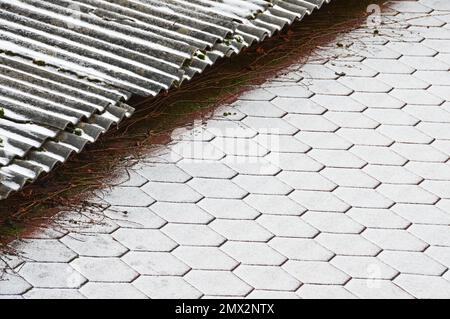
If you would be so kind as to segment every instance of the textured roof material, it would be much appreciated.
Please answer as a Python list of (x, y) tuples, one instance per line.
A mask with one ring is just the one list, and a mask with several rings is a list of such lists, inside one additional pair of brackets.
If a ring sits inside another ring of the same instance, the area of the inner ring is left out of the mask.
[(57, 163), (64, 162), (74, 151), (79, 153), (88, 142), (93, 142), (112, 125), (131, 115), (134, 109), (124, 103), (133, 95), (154, 96), (191, 78), (219, 59), (239, 52), (244, 48), (273, 34), (294, 21), (303, 17), (332, 0), (81, 0), (0, 0), (0, 199), (21, 188), (29, 181), (35, 180), (42, 172), (49, 172)]

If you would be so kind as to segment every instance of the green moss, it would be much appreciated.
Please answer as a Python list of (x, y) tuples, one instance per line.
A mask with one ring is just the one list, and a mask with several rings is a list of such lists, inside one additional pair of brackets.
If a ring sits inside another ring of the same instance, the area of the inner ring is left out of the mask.
[(183, 67), (187, 67), (191, 66), (192, 62), (192, 60), (190, 59), (186, 59), (183, 63)]
[(46, 62), (41, 60), (33, 60), (33, 63), (39, 66), (46, 66)]
[(202, 60), (206, 60), (206, 54), (202, 53), (204, 52), (199, 52), (198, 54), (197, 52), (197, 56), (196, 54), (197, 58), (198, 58)]
[(77, 129), (74, 129), (73, 133), (78, 136), (80, 136), (84, 133), (83, 132), (80, 128), (75, 128)]
[(244, 42), (244, 38), (240, 35), (235, 35), (234, 38), (238, 43), (242, 43)]

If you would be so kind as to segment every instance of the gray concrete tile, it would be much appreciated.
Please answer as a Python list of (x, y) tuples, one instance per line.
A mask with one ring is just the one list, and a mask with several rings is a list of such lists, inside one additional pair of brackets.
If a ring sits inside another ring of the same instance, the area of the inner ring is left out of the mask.
[(314, 132), (302, 131), (294, 136), (304, 143), (315, 149), (330, 149), (347, 150), (354, 145), (353, 144), (341, 137), (333, 133), (327, 132)]
[(363, 256), (376, 256), (381, 250), (379, 247), (369, 241), (358, 235), (354, 234), (340, 234), (322, 233), (317, 236), (315, 240), (322, 245), (332, 251), (338, 255)]
[(445, 246), (450, 246), (450, 234), (448, 231), (449, 226), (441, 225), (425, 225), (413, 224), (407, 231), (430, 245)]
[(277, 237), (268, 242), (271, 247), (290, 259), (296, 260), (317, 261), (329, 261), (335, 254), (320, 244), (314, 239), (286, 238)]
[(282, 110), (290, 113), (299, 114), (319, 114), (317, 115), (323, 114), (327, 109), (322, 106), (314, 102), (310, 99), (304, 98), (289, 98), (277, 97), (270, 102)]
[(376, 190), (388, 198), (398, 203), (404, 203), (427, 204), (432, 204), (436, 203), (439, 199), (438, 197), (426, 191), (419, 186), (413, 185), (404, 185), (382, 184)]
[(335, 189), (337, 185), (328, 179), (324, 177), (319, 173), (307, 172), (290, 172), (284, 171), (277, 175), (277, 178), (286, 184), (298, 190), (308, 190), (327, 191), (331, 191)]
[(2, 277), (0, 281), (0, 296), (5, 295), (19, 295), (24, 293), (33, 287), (20, 275), (9, 272), (5, 272)]
[(193, 177), (210, 178), (219, 178), (228, 179), (233, 177), (238, 173), (233, 170), (224, 164), (219, 162), (213, 161), (193, 161), (188, 159), (186, 160), (182, 160), (176, 165)]
[(303, 214), (306, 210), (306, 208), (297, 203), (288, 197), (284, 196), (270, 195), (261, 195), (251, 194), (244, 199), (247, 204), (251, 206), (261, 213), (263, 214), (276, 215), (291, 215), (298, 216)]
[(420, 120), (412, 116), (405, 111), (406, 107), (402, 109), (378, 109), (372, 108), (365, 110), (364, 114), (373, 119), (377, 121), (377, 123), (385, 125), (409, 125), (413, 126), (420, 122)]
[(305, 261), (292, 261), (290, 260), (285, 263), (282, 268), (303, 283), (310, 284), (335, 285), (342, 285), (346, 283), (350, 278), (348, 275), (333, 266), (327, 262)]
[(280, 267), (272, 266), (241, 265), (232, 272), (236, 275), (256, 289), (267, 290), (294, 291), (300, 287), (301, 283), (296, 279), (290, 275)]
[(153, 212), (148, 208), (140, 207), (133, 207), (113, 206), (105, 211), (104, 214), (108, 217), (115, 221), (120, 227), (131, 228), (152, 228), (156, 229), (160, 228), (168, 222), (161, 218)]
[(336, 70), (335, 70), (328, 65), (326, 63), (325, 65), (319, 64), (312, 64), (309, 63), (302, 65), (299, 70), (299, 72), (304, 78), (309, 79), (333, 80), (337, 79), (340, 76), (336, 75)]
[(319, 173), (324, 176), (339, 186), (346, 187), (369, 188), (373, 188), (377, 187), (381, 182), (368, 175), (363, 171), (359, 169), (355, 169), (333, 168), (327, 167)]
[(155, 202), (155, 199), (143, 192), (141, 189), (133, 187), (116, 187), (106, 193), (103, 199), (112, 205), (131, 206), (136, 206), (145, 207)]
[(337, 256), (332, 259), (330, 263), (347, 274), (353, 278), (360, 279), (370, 279), (368, 280), (383, 279), (390, 280), (396, 277), (399, 273), (397, 270), (382, 261), (378, 257), (356, 256)]
[(154, 198), (158, 201), (165, 202), (194, 203), (199, 201), (203, 196), (190, 187), (186, 184), (178, 183), (154, 182), (149, 182), (141, 189), (145, 192)]
[(393, 201), (385, 197), (378, 192), (379, 186), (376, 190), (361, 188), (339, 187), (332, 193), (336, 196), (341, 199), (345, 202), (353, 207), (364, 208), (388, 208), (395, 204)]
[(311, 97), (314, 93), (311, 92), (306, 86), (298, 84), (293, 84), (289, 83), (284, 85), (274, 83), (264, 88), (271, 93), (276, 95), (277, 96), (281, 97), (302, 98), (307, 98)]
[(450, 176), (450, 163), (439, 163), (417, 162), (409, 162), (404, 166), (409, 170), (414, 173), (428, 180), (448, 180)]
[(330, 233), (336, 233), (359, 234), (366, 228), (359, 224), (350, 218), (345, 215), (347, 214), (339, 213), (317, 212), (308, 212), (300, 217), (302, 219), (317, 229), (321, 232)]
[(241, 100), (258, 101), (269, 101), (273, 99), (276, 95), (262, 88), (256, 88), (244, 93), (239, 97)]
[(350, 95), (354, 91), (351, 87), (344, 85), (338, 81), (332, 80), (310, 79), (306, 79), (302, 81), (306, 86), (309, 90), (316, 94), (333, 95), (346, 96)]
[[(450, 123), (450, 112), (447, 111), (446, 104), (440, 106), (431, 106), (411, 105), (407, 105), (403, 110), (408, 113), (424, 122), (443, 123)], [(419, 128), (423, 126), (423, 131), (426, 132), (428, 126), (425, 123), (418, 126)]]
[(338, 131), (337, 134), (342, 137), (356, 145), (375, 146), (390, 146), (393, 142), (393, 140), (385, 135), (381, 134), (375, 130), (369, 129), (351, 129), (345, 128)]
[(249, 193), (256, 194), (279, 195), (286, 195), (290, 193), (294, 190), (289, 184), (285, 183), (277, 177), (271, 176), (256, 176), (244, 175), (240, 175), (235, 177), (232, 181), (240, 187), (245, 190)]
[(434, 194), (441, 198), (446, 198), (446, 199), (450, 198), (450, 182), (446, 181), (427, 181), (429, 180), (425, 181), (421, 184), (421, 187), (429, 192)]
[[(322, 132), (335, 132), (339, 127), (335, 124), (329, 121), (321, 115), (289, 114), (282, 118), (294, 126), (299, 130), (305, 131)], [(295, 134), (296, 132), (292, 133)]]
[(442, 163), (448, 160), (449, 156), (435, 148), (431, 145), (418, 144), (400, 143), (394, 143), (391, 147), (392, 150), (411, 161), (430, 162), (440, 162)]
[(429, 256), (442, 265), (448, 268), (450, 268), (450, 247), (432, 246), (430, 246), (425, 252), (426, 255)]
[[(166, 236), (164, 234), (161, 230), (147, 229), (126, 229), (122, 228), (112, 234), (113, 238), (118, 242), (130, 250), (137, 251), (153, 251), (157, 252), (162, 251), (170, 251), (176, 247), (178, 244)], [(166, 225), (163, 229), (167, 229)]]
[(275, 235), (281, 237), (287, 237), (310, 238), (314, 238), (319, 232), (318, 230), (306, 222), (303, 218), (296, 216), (284, 216), (268, 215), (264, 215), (259, 217), (256, 221), (265, 228)]
[(81, 210), (66, 212), (62, 212), (54, 217), (57, 228), (52, 230), (53, 234), (49, 232), (44, 233), (42, 232), (38, 239), (60, 239), (65, 235), (70, 232), (82, 234), (110, 234), (119, 228), (116, 222), (106, 216), (106, 215), (102, 209), (95, 208), (91, 211), (81, 209)]
[(221, 248), (221, 249), (240, 263), (250, 265), (266, 265), (279, 266), (284, 263), (288, 259), (282, 255), (265, 243), (250, 242), (232, 241), (227, 241)]
[(423, 90), (405, 89), (394, 89), (390, 94), (394, 97), (408, 104), (419, 105), (441, 105), (444, 101), (444, 100), (428, 92)]
[(191, 179), (191, 176), (187, 174), (182, 170), (173, 164), (149, 164), (142, 167), (135, 171), (141, 175), (145, 178), (150, 181), (157, 182), (174, 182), (183, 183)]
[(331, 121), (343, 128), (351, 128), (370, 129), (374, 129), (381, 124), (373, 120), (365, 115), (370, 110), (366, 110), (365, 114), (354, 112), (340, 112), (330, 111), (323, 115)]
[(403, 166), (408, 160), (387, 147), (379, 146), (362, 146), (358, 145), (351, 148), (350, 152), (354, 154), (365, 161), (370, 164), (389, 165)]
[(376, 179), (384, 184), (407, 184), (416, 185), (423, 181), (424, 179), (410, 172), (403, 167), (383, 165), (372, 165), (370, 164), (363, 168), (363, 171)]
[(229, 180), (217, 179), (195, 178), (187, 183), (190, 187), (207, 198), (220, 198), (241, 199), (245, 197), (248, 193), (247, 191), (241, 188), (231, 181)]
[[(206, 198), (201, 201), (197, 205), (206, 211), (211, 215), (217, 218), (224, 219), (246, 219), (253, 220), (257, 218), (261, 213), (241, 200), (231, 199), (220, 199)], [(245, 198), (248, 199), (249, 195)]]
[(391, 266), (399, 271), (403, 274), (412, 274), (436, 276), (440, 276), (448, 269), (424, 254), (420, 252), (386, 251), (388, 250), (381, 252), (378, 258), (387, 264)]
[[(202, 270), (219, 270), (230, 271), (234, 269), (239, 263), (234, 259), (229, 256), (223, 252), (218, 248), (214, 247), (197, 247), (181, 246), (173, 251), (173, 255), (174, 255), (188, 265), (193, 269)], [(232, 242), (228, 242), (221, 246), (221, 249), (228, 243)]]
[(380, 74), (377, 79), (389, 85), (393, 88), (402, 89), (420, 89), (424, 90), (428, 88), (431, 84), (427, 82), (422, 80), (416, 76), (417, 71), (413, 76), (401, 74)]
[(345, 76), (337, 80), (341, 83), (357, 92), (381, 93), (387, 93), (392, 90), (393, 87), (374, 78), (365, 78), (362, 80), (358, 77)]
[[(267, 157), (243, 156), (235, 156), (229, 155), (223, 159), (222, 162), (240, 174), (247, 175), (259, 175), (274, 176), (282, 170), (279, 167), (269, 161)], [(277, 163), (277, 156), (274, 157), (274, 162)], [(278, 145), (277, 139), (274, 144)]]
[(81, 294), (78, 290), (74, 289), (60, 289), (50, 288), (52, 289), (46, 288), (33, 288), (23, 295), (24, 299), (71, 299), (69, 300), (76, 299), (85, 299), (86, 297)]
[(401, 125), (382, 125), (376, 129), (377, 131), (393, 140), (393, 141), (401, 143), (427, 144), (433, 143), (434, 138), (431, 137), (423, 133), (419, 130), (414, 127)]
[(19, 252), (21, 257), (28, 260), (42, 262), (69, 262), (75, 258), (77, 254), (59, 241), (55, 239), (34, 239), (30, 240), (26, 240), (22, 242), (16, 242), (15, 249)]
[(170, 224), (165, 226), (162, 230), (165, 234), (171, 238), (180, 245), (197, 246), (208, 246), (217, 247), (221, 245), (226, 239), (213, 230), (208, 226), (203, 225), (177, 224)]
[(170, 223), (178, 223), (201, 224), (207, 224), (212, 221), (214, 217), (198, 206), (190, 203), (175, 203), (157, 202), (150, 207), (152, 211), (156, 213), (160, 217)]
[(400, 109), (407, 104), (402, 100), (397, 98), (390, 94), (378, 93), (357, 92), (352, 95), (352, 99), (354, 99), (361, 104), (367, 107), (374, 108), (378, 108), (385, 109), (383, 108), (394, 109)]
[(424, 251), (429, 245), (423, 241), (414, 236), (406, 230), (392, 229), (366, 229), (362, 234), (363, 237), (369, 240), (374, 243), (380, 247), (384, 250), (407, 251)]
[(384, 280), (379, 280), (371, 279), (373, 280), (361, 279), (352, 279), (345, 287), (352, 293), (356, 295), (360, 298), (367, 299), (410, 299), (413, 297), (390, 281)]
[(427, 123), (421, 122), (417, 127), (420, 131), (425, 132), (432, 139), (438, 139), (449, 140), (450, 138), (450, 134), (448, 133), (448, 129), (450, 125), (447, 123)]
[(182, 276), (192, 269), (176, 257), (171, 253), (163, 252), (129, 252), (121, 258), (123, 262), (127, 264), (127, 268), (133, 269), (141, 275), (164, 276)]
[(257, 222), (248, 220), (221, 220), (217, 219), (210, 224), (209, 227), (229, 240), (245, 241), (256, 242), (266, 242), (275, 236), (271, 232), (260, 226)]
[(354, 112), (361, 112), (367, 108), (364, 104), (354, 99), (352, 93), (352, 98), (340, 96), (336, 96), (322, 95), (318, 94), (310, 98), (315, 102), (326, 109), (331, 111)]
[(80, 257), (71, 262), (70, 265), (76, 270), (90, 281), (101, 282), (131, 282), (140, 275), (124, 263), (119, 258), (91, 257)]
[(393, 282), (417, 298), (448, 299), (450, 294), (450, 282), (441, 277), (418, 275), (400, 274)]
[(164, 276), (160, 277), (148, 276), (141, 276), (132, 284), (142, 292), (149, 297), (153, 299), (196, 299), (201, 297), (202, 293), (186, 282), (183, 278), (179, 277), (170, 277)]
[(326, 63), (326, 66), (332, 70), (337, 74), (343, 75), (342, 78), (347, 77), (360, 77), (364, 78), (367, 77), (371, 78), (376, 76), (379, 72), (369, 67), (362, 63), (358, 62), (348, 62), (332, 61)]
[(89, 282), (80, 289), (80, 292), (88, 298), (93, 299), (146, 299), (147, 297), (132, 285), (128, 283), (105, 283)]
[(275, 165), (284, 170), (289, 171), (307, 171), (316, 172), (321, 170), (325, 166), (309, 156), (305, 154), (293, 153), (274, 153), (274, 152), (267, 155), (265, 158)]
[(450, 215), (435, 206), (423, 204), (422, 205), (416, 204), (397, 204), (391, 208), (395, 213), (414, 224), (435, 224), (450, 225)]
[(188, 282), (205, 294), (210, 295), (217, 295), (238, 296), (242, 297), (248, 294), (253, 288), (243, 281), (231, 272), (219, 271), (193, 270), (185, 276), (186, 281)]
[[(216, 137), (211, 143), (227, 155), (237, 156), (260, 157), (264, 156), (270, 152), (267, 149), (257, 143), (252, 139), (244, 138), (228, 138)], [(272, 129), (271, 126), (267, 126), (264, 130), (265, 133), (275, 133), (280, 132), (276, 129)]]
[(301, 286), (297, 293), (302, 299), (355, 299), (356, 297), (343, 287), (338, 285), (322, 285), (310, 284), (306, 284)]
[[(192, 142), (188, 141), (184, 142), (178, 142), (171, 146), (172, 152), (170, 153), (178, 157), (177, 160), (172, 162), (177, 162), (183, 158), (197, 160), (219, 160), (226, 156), (222, 151), (210, 143), (209, 142), (197, 141)], [(237, 131), (233, 128), (225, 129), (233, 132)], [(218, 128), (216, 133), (214, 130), (215, 134), (222, 134)], [(217, 121), (220, 122), (227, 122), (225, 121)]]
[(316, 191), (295, 191), (289, 195), (290, 198), (297, 202), (301, 205), (309, 210), (316, 211), (344, 212), (350, 208), (350, 206), (331, 193), (330, 192)]
[(401, 229), (405, 229), (411, 225), (411, 222), (409, 218), (403, 218), (396, 214), (397, 210), (397, 204), (390, 209), (378, 209), (356, 208), (352, 208), (345, 214), (362, 225), (369, 228)]
[(317, 161), (317, 162), (321, 163), (327, 167), (342, 168), (360, 168), (364, 167), (367, 163), (363, 160), (357, 157), (351, 153), (346, 151), (340, 150), (324, 150), (314, 149), (308, 153), (309, 156)]
[(361, 63), (375, 70), (384, 74), (409, 74), (413, 73), (417, 69), (414, 64), (413, 66), (404, 58), (414, 58), (412, 57), (400, 57), (399, 61), (395, 60), (383, 59), (376, 59), (370, 58), (366, 59)]
[(439, 60), (439, 56), (435, 57), (412, 56), (404, 56), (400, 58), (401, 62), (417, 70), (438, 71), (445, 71), (450, 69), (450, 65), (446, 63)]
[[(255, 139), (256, 142), (264, 146), (268, 150), (272, 152), (293, 153), (305, 153), (311, 149), (311, 147), (303, 143), (295, 137), (283, 135), (279, 135), (259, 134)], [(299, 135), (297, 133), (296, 137)]]
[(43, 288), (79, 288), (88, 280), (69, 265), (65, 263), (47, 263), (29, 262), (19, 269), (19, 274), (34, 287)]
[(278, 299), (282, 300), (289, 299), (299, 299), (298, 295), (292, 292), (283, 291), (267, 290), (253, 290), (250, 294), (246, 296), (246, 298), (251, 299)]
[(237, 100), (232, 106), (237, 110), (249, 116), (262, 117), (271, 117), (278, 118), (284, 116), (286, 112), (267, 101), (259, 101)]
[(102, 234), (90, 235), (83, 235), (74, 233), (70, 233), (63, 238), (62, 237), (61, 242), (81, 256), (92, 257), (117, 257), (122, 255), (128, 251), (128, 249), (117, 241), (113, 239), (111, 235)]

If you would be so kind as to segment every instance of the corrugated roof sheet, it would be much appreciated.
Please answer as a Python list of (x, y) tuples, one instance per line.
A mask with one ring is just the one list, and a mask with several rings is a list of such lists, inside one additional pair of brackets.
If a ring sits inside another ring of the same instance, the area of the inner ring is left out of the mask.
[(124, 103), (133, 95), (154, 96), (192, 77), (214, 63), (217, 59), (234, 54), (276, 32), (332, 0), (81, 0), (0, 0), (0, 199), (4, 199), (13, 191), (18, 190), (44, 172), (48, 172), (59, 162), (64, 162), (72, 152), (80, 152), (88, 142), (93, 142), (112, 125), (131, 115), (134, 110)]

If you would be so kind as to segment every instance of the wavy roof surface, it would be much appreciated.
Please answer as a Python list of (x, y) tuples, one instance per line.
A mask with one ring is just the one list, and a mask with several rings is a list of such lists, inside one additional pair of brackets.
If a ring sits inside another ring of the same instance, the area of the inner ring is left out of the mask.
[(48, 172), (58, 163), (63, 162), (74, 152), (80, 152), (87, 143), (93, 142), (112, 125), (131, 115), (134, 110), (125, 103), (133, 95), (154, 96), (191, 78), (219, 59), (239, 52), (244, 48), (273, 34), (294, 21), (302, 18), (332, 0), (81, 0), (0, 0), (0, 199), (4, 199), (13, 191), (18, 190), (44, 172)]

